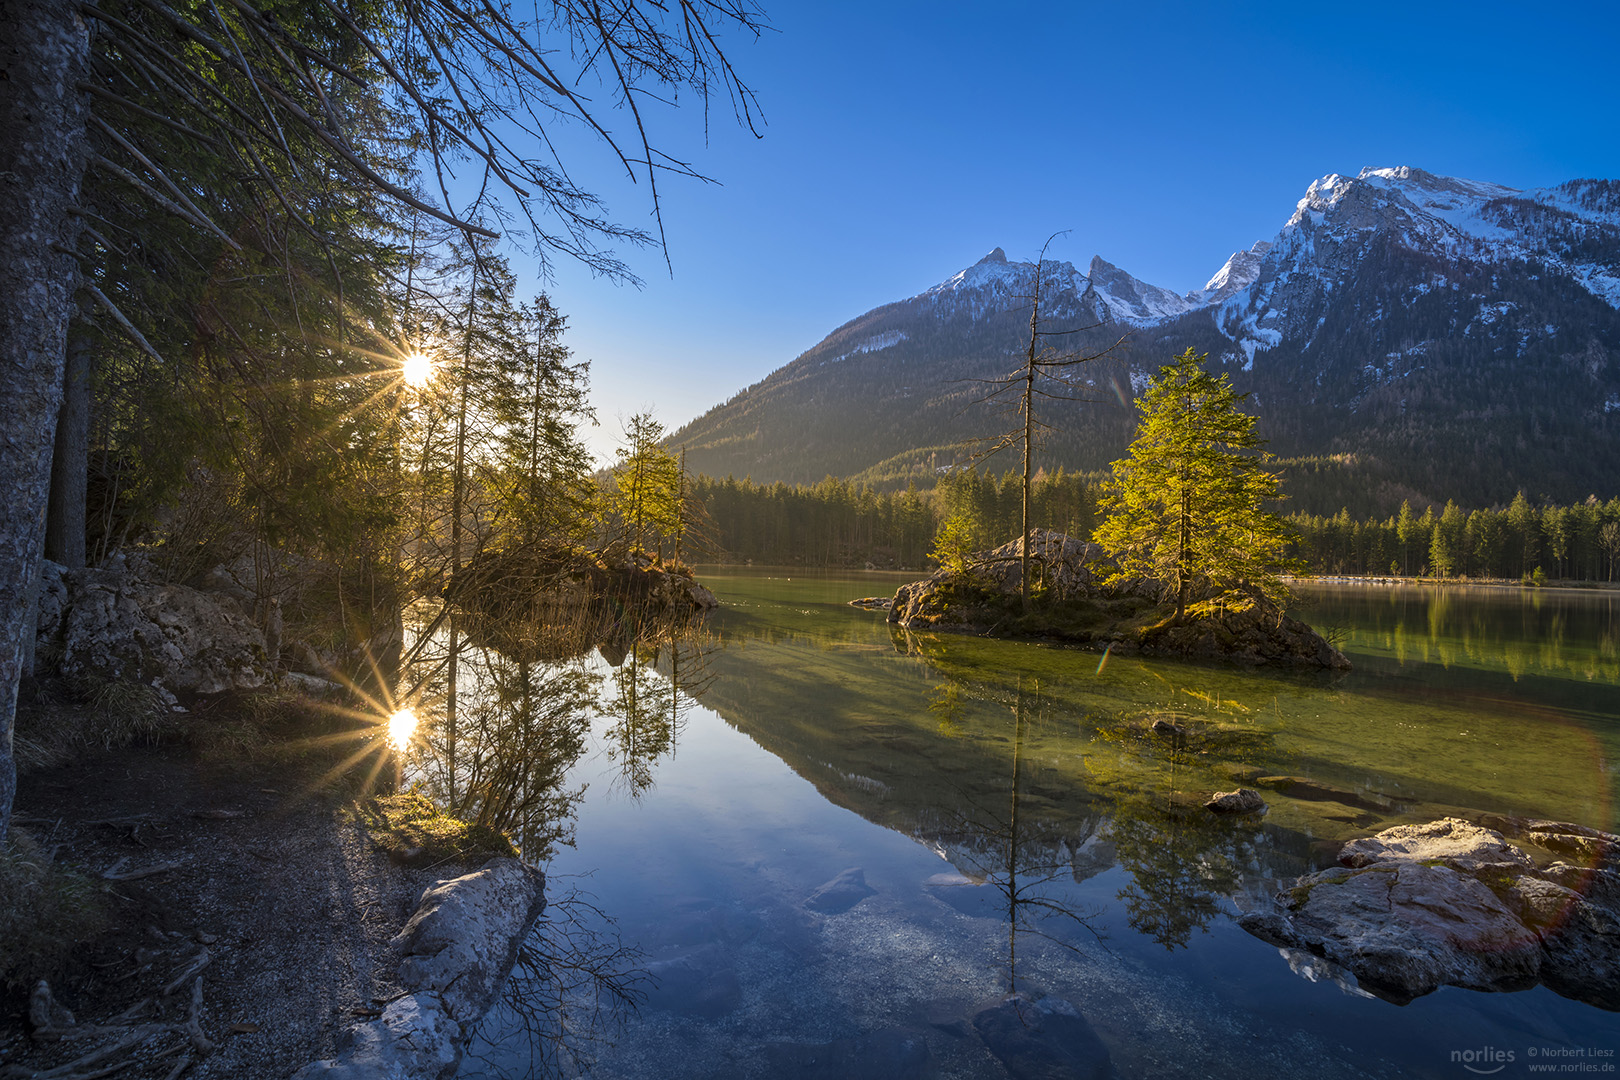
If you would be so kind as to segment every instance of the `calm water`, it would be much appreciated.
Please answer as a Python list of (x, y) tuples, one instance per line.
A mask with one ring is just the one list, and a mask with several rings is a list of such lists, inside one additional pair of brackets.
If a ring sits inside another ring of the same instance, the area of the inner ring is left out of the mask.
[[(1121, 1077), (1467, 1077), (1451, 1052), (1490, 1046), (1516, 1052), (1503, 1076), (1526, 1075), (1530, 1048), (1620, 1048), (1620, 1018), (1544, 990), (1495, 996), (1447, 988), (1402, 1008), (1366, 996), (1309, 958), (1284, 954), (1239, 930), (1232, 916), (1284, 880), (1330, 863), (1342, 841), (1398, 823), (1487, 810), (1544, 816), (1617, 830), (1613, 766), (1620, 757), (1620, 593), (1313, 588), (1301, 615), (1339, 639), (1357, 667), (1346, 676), (1249, 672), (1116, 657), (1036, 644), (899, 633), (846, 600), (891, 590), (905, 575), (714, 571), (704, 576), (725, 603), (694, 640), (636, 650), (616, 668), (597, 657), (570, 665), (524, 665), (487, 655), (474, 682), (490, 711), (463, 707), (457, 773), (464, 794), (498, 767), (477, 757), (476, 736), (525, 745), (519, 831), (530, 854), (547, 854), (554, 918), (533, 947), (563, 961), (572, 990), (535, 979), (490, 1029), (463, 1076), (527, 1074), (532, 1031), (545, 1029), (561, 995), (573, 1053), (598, 1077), (832, 1076), (860, 1062), (873, 1076), (1006, 1076), (967, 1022), (1010, 986), (1071, 1001), (1097, 1029)], [(1269, 793), (1262, 826), (1218, 820), (1198, 807), (1208, 792), (1281, 774), (1311, 781), (1310, 799)], [(646, 999), (619, 1032), (593, 1033), (593, 969), (635, 980)], [(870, 893), (848, 907), (811, 897), (844, 871), (858, 868)], [(556, 705), (538, 736), (500, 710), (548, 696)], [(444, 739), (421, 773), (445, 786)], [(1188, 734), (1167, 740), (1150, 727), (1169, 716)], [(926, 1058), (895, 1056), (901, 1037), (926, 1046)]]

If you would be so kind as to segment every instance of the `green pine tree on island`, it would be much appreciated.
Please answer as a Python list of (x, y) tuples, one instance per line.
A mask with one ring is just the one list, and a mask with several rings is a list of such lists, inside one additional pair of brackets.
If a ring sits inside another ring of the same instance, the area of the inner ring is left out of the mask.
[(1202, 366), (1206, 356), (1189, 349), (1159, 371), (1138, 401), (1139, 425), (1126, 457), (1113, 465), (1113, 479), (1100, 505), (1105, 517), (1094, 538), (1118, 563), (1110, 582), (1144, 578), (1160, 583), (1162, 603), (1174, 603), (1173, 621), (1216, 611), (1237, 611), (1260, 605), (1281, 613), (1290, 597), (1282, 575), (1298, 567), (1287, 554), (1294, 527), (1265, 506), (1280, 497), (1278, 474), (1266, 468), (1270, 459), (1254, 431), (1256, 418), (1238, 409), (1248, 396), (1234, 391), (1227, 376), (1212, 376)]

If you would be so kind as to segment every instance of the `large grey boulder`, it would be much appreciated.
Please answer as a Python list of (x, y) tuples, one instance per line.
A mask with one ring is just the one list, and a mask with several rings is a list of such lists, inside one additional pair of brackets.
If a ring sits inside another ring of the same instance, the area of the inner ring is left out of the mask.
[(1247, 918), (1244, 927), (1276, 945), (1306, 949), (1352, 971), (1366, 990), (1402, 1004), (1446, 984), (1479, 990), (1518, 990), (1534, 985), (1540, 973), (1541, 951), (1538, 939), (1484, 884), (1447, 867), (1394, 861), (1361, 869), (1335, 868), (1301, 879), (1287, 894), (1282, 914), (1273, 925)]
[(436, 1080), (454, 1075), (474, 1028), (495, 1001), (511, 971), (522, 942), (544, 907), (544, 873), (515, 859), (498, 858), (471, 874), (435, 883), (425, 891), (413, 916), (393, 941), (400, 955), (399, 982), (408, 993), (389, 1004), (380, 1018), (350, 1027), (340, 1036), (338, 1057), (306, 1065), (292, 1080)]
[[(1541, 982), (1559, 994), (1610, 1009), (1620, 1009), (1620, 872), (1611, 853), (1585, 866), (1556, 861), (1544, 867), (1500, 833), (1455, 817), (1397, 827), (1345, 844), (1339, 866), (1303, 877), (1278, 894), (1275, 908), (1245, 914), (1239, 924), (1257, 937), (1285, 948), (1308, 950), (1352, 972), (1366, 990), (1402, 1004), (1444, 985), (1495, 991), (1519, 990)], [(1569, 824), (1538, 822), (1538, 830), (1520, 829), (1525, 837), (1580, 837), (1617, 852), (1620, 838)]]
[(37, 643), (39, 656), (55, 656), (58, 670), (65, 675), (156, 684), (168, 690), (204, 694), (260, 688), (272, 680), (274, 658), (268, 655), (263, 631), (233, 604), (187, 586), (153, 583), (121, 567), (71, 570), (48, 563), (42, 581)]

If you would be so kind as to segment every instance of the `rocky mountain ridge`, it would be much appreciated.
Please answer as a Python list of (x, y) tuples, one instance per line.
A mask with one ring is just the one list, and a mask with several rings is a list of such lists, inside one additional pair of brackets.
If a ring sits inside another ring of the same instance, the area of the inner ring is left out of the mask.
[[(1580, 180), (1533, 191), (1441, 176), (1406, 166), (1324, 176), (1310, 185), (1274, 238), (1232, 254), (1201, 289), (1182, 294), (1142, 281), (1098, 256), (1083, 273), (1067, 261), (1043, 263), (1043, 327), (1071, 332), (1066, 345), (1098, 352), (1124, 339), (1109, 363), (1086, 368), (1076, 390), (1090, 402), (1052, 405), (1045, 464), (1073, 469), (1105, 468), (1129, 440), (1132, 392), (1167, 358), (1192, 345), (1248, 392), (1274, 453), (1329, 459), (1347, 473), (1345, 484), (1383, 484), (1390, 500), (1506, 502), (1517, 489), (1561, 500), (1613, 495), (1620, 461), (1620, 180)], [(811, 483), (826, 475), (864, 475), (887, 483), (927, 480), (973, 454), (969, 443), (1010, 426), (988, 397), (995, 380), (1017, 368), (1027, 337), (1036, 267), (997, 250), (923, 293), (879, 307), (839, 328), (806, 353), (674, 434), (699, 472)]]

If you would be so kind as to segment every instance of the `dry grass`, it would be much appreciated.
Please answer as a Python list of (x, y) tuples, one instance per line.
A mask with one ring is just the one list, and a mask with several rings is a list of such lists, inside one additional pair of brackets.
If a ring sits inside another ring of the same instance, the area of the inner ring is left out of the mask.
[(31, 703), (19, 703), (15, 733), (15, 757), (20, 774), (60, 766), (77, 758), (82, 751), (95, 747), (114, 749), (137, 744), (153, 745), (176, 730), (174, 715), (156, 689), (133, 681), (83, 679), (54, 685), (38, 694)]
[(54, 864), (49, 853), (43, 853), (23, 829), (13, 827), (9, 843), (0, 847), (0, 943), (0, 983), (8, 987), (26, 987), (41, 979), (54, 979), (65, 969), (74, 952), (101, 932), (108, 924), (105, 896), (97, 884), (79, 874)]

